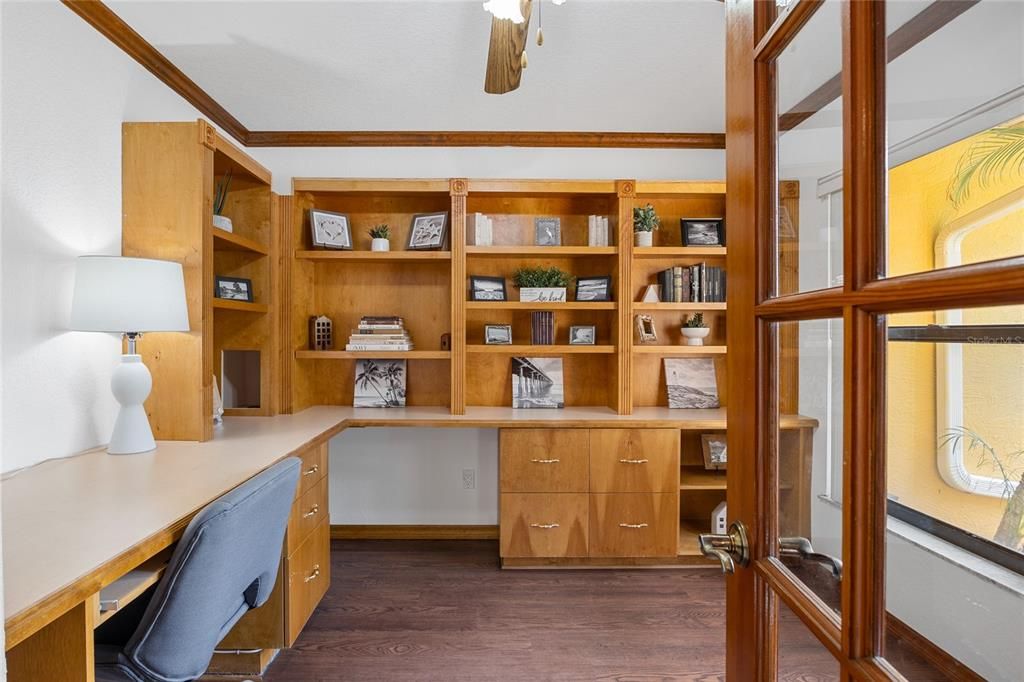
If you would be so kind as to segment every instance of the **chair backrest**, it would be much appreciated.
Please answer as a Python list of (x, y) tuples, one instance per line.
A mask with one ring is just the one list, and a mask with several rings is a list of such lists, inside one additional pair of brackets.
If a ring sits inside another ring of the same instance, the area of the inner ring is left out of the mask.
[(197, 679), (207, 670), (216, 646), (245, 612), (264, 603), (273, 589), (278, 572), (284, 535), (298, 482), (301, 460), (292, 456), (274, 465), (202, 509), (191, 521), (176, 549), (139, 626), (120, 656), (120, 663), (143, 679), (167, 682)]

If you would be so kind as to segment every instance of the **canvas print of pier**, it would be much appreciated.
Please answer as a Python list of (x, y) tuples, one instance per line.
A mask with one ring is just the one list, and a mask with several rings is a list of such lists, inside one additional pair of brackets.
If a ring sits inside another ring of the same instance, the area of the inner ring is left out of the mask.
[(665, 358), (664, 362), (668, 395), (668, 408), (700, 409), (715, 408), (720, 407), (714, 362), (712, 358)]
[(561, 358), (528, 358), (512, 357), (512, 408), (564, 408), (563, 366)]

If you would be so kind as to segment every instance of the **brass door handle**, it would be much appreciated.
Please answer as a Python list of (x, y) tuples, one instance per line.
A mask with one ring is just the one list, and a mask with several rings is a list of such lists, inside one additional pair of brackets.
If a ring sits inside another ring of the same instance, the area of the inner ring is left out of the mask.
[(302, 515), (303, 518), (308, 518), (317, 514), (319, 510), (319, 504), (314, 504), (310, 509), (310, 510)]
[(640, 529), (648, 527), (648, 523), (638, 523), (634, 524), (626, 523), (619, 523), (619, 527), (623, 528), (634, 529)]
[(728, 534), (700, 534), (698, 539), (700, 550), (704, 556), (718, 559), (721, 565), (723, 573), (731, 574), (735, 572), (735, 566), (737, 562), (742, 566), (748, 566), (750, 557), (748, 538), (745, 526), (740, 522), (734, 522), (730, 525)]
[(559, 463), (560, 459), (556, 458), (546, 459), (535, 459), (537, 458), (529, 460), (533, 463), (544, 464), (550, 464)]
[(649, 462), (649, 460), (645, 458), (639, 459), (626, 459), (624, 458), (619, 460), (620, 463), (629, 464), (644, 464)]
[(320, 576), (320, 570), (319, 563), (313, 567), (313, 572), (304, 578), (304, 582), (308, 583)]
[(531, 528), (544, 529), (552, 529), (559, 528), (561, 524), (555, 523), (540, 524), (538, 523), (531, 523), (530, 526)]
[(318, 464), (314, 464), (314, 465), (305, 471), (303, 473), (304, 476), (312, 475), (316, 473), (319, 469), (319, 465)]

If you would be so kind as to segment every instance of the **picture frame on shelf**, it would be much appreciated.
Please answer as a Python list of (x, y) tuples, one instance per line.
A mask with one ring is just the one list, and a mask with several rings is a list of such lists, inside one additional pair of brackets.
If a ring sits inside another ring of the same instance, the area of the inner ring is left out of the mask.
[(354, 381), (353, 407), (386, 408), (406, 407), (406, 385), (407, 373), (406, 360), (380, 359), (361, 359), (356, 362)]
[(253, 288), (251, 279), (231, 277), (215, 275), (214, 297), (219, 299), (236, 301), (253, 302), (254, 298)]
[(564, 386), (562, 357), (535, 358), (513, 357), (511, 367), (512, 397), (512, 408), (517, 409), (557, 409), (564, 408)]
[(484, 343), (487, 345), (512, 345), (512, 326), (507, 324), (499, 325), (495, 325), (489, 324), (485, 326)]
[(696, 246), (700, 247), (719, 246), (725, 246), (725, 228), (724, 219), (681, 219), (681, 240), (683, 246)]
[(561, 246), (560, 218), (556, 217), (539, 217), (534, 219), (535, 233), (535, 246)]
[(712, 358), (704, 357), (700, 358), (664, 358), (664, 365), (669, 409), (711, 409), (720, 407), (717, 383), (716, 369)]
[(569, 345), (596, 345), (596, 325), (571, 325), (569, 332)]
[(352, 250), (353, 246), (349, 217), (345, 214), (315, 209), (310, 209), (309, 213), (312, 236), (312, 243), (314, 248), (320, 248), (342, 250)]
[(701, 438), (704, 466), (706, 470), (725, 470), (727, 467), (727, 443), (725, 434), (702, 434)]
[(470, 283), (470, 301), (507, 301), (506, 283), (504, 277), (493, 277), (472, 275), (469, 277)]
[(657, 333), (652, 316), (647, 314), (637, 314), (634, 321), (638, 336), (639, 343), (645, 345), (654, 344), (658, 343)]
[(583, 302), (603, 302), (612, 300), (611, 293), (611, 276), (598, 276), (594, 277), (578, 277), (576, 280), (576, 291), (575, 300)]
[(443, 212), (416, 214), (412, 218), (407, 246), (407, 250), (443, 250), (447, 242), (448, 224), (448, 212)]

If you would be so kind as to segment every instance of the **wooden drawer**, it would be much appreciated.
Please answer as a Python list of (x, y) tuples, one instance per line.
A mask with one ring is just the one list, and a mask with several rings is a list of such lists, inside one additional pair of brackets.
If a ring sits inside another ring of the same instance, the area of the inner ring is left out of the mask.
[(302, 461), (299, 484), (296, 496), (297, 498), (308, 491), (327, 474), (328, 456), (328, 442), (326, 441), (321, 444), (308, 448), (300, 454)]
[(330, 582), (330, 537), (328, 520), (324, 518), (320, 524), (287, 560), (288, 583), (287, 600), (287, 618), (286, 629), (288, 646), (292, 646), (308, 619), (326, 592)]
[(500, 553), (502, 557), (516, 558), (529, 557), (586, 557), (588, 552), (588, 494), (581, 493), (502, 493), (500, 505)]
[(590, 499), (590, 557), (667, 557), (676, 555), (678, 542), (678, 493), (615, 493), (611, 494), (591, 494)]
[(588, 477), (589, 432), (585, 429), (501, 429), (500, 434), (500, 491), (505, 492), (585, 492), (589, 490)]
[(293, 502), (288, 528), (287, 539), (287, 555), (292, 554), (318, 525), (328, 517), (329, 504), (328, 499), (328, 477), (324, 476), (307, 491)]
[(678, 429), (595, 429), (590, 431), (590, 491), (594, 493), (659, 492), (678, 492), (680, 474), (679, 454), (680, 448)]

